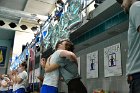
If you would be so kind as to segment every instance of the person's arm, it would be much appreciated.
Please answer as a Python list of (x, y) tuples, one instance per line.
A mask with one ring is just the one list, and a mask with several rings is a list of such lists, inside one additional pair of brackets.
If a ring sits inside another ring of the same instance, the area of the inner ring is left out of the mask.
[(14, 73), (12, 77), (11, 75), (11, 80), (14, 81), (12, 82), (16, 84), (15, 75)]
[(51, 64), (50, 63), (50, 56), (47, 60), (45, 67), (45, 72), (50, 72), (55, 70), (59, 68), (60, 65), (55, 63)]
[(1, 86), (3, 87), (7, 87), (8, 86), (7, 81), (3, 80), (1, 82)]
[(20, 84), (23, 80), (24, 79), (20, 78), (16, 73), (15, 78), (15, 80), (17, 84)]
[(40, 62), (41, 67), (45, 70), (46, 59), (44, 58), (42, 58)]
[(4, 78), (5, 76), (5, 74), (3, 74), (2, 73), (1, 78)]
[(11, 78), (14, 83), (15, 84), (16, 84), (16, 80), (15, 77), (17, 73), (17, 70), (13, 70), (11, 73), (11, 75), (12, 73)]
[(61, 66), (59, 64), (55, 64), (55, 63), (52, 64), (46, 63), (45, 68), (45, 72), (50, 72), (55, 70), (59, 68)]
[(41, 76), (36, 77), (39, 79), (42, 84), (44, 79), (44, 78), (45, 77)]
[(72, 60), (70, 61), (76, 62), (76, 63), (78, 66), (77, 59), (76, 55), (72, 52), (65, 50), (63, 50), (62, 52), (61, 50), (60, 57), (67, 57), (65, 58)]

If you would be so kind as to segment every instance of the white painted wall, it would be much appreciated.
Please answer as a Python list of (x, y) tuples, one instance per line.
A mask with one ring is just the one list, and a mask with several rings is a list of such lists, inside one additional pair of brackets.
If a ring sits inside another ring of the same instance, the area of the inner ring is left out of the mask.
[(22, 52), (22, 45), (26, 45), (27, 41), (28, 42), (30, 43), (34, 37), (34, 34), (33, 33), (29, 33), (16, 31), (15, 33), (14, 44), (13, 49), (13, 53), (12, 57), (14, 57), (20, 55)]

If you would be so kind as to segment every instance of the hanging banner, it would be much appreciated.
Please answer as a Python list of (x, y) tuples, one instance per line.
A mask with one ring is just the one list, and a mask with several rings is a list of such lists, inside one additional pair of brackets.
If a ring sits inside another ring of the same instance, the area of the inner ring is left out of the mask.
[(88, 80), (90, 78), (98, 78), (98, 51), (97, 51), (87, 54), (87, 76)]
[(32, 70), (32, 74), (31, 83), (34, 83), (34, 77), (35, 79), (34, 74), (34, 70)]
[(118, 76), (122, 75), (121, 62), (121, 54), (120, 47), (120, 43), (104, 48), (104, 71), (105, 77), (114, 76)]
[(0, 46), (0, 67), (4, 67), (5, 66), (5, 62), (6, 56), (7, 47), (3, 46)]
[(78, 72), (80, 76), (80, 57), (77, 57), (78, 67)]
[(29, 83), (32, 83), (32, 71), (30, 71), (29, 74)]
[(34, 75), (35, 79), (34, 81), (35, 83), (39, 82), (39, 79), (36, 77), (40, 76), (40, 68), (36, 68), (38, 69), (35, 69), (35, 77)]

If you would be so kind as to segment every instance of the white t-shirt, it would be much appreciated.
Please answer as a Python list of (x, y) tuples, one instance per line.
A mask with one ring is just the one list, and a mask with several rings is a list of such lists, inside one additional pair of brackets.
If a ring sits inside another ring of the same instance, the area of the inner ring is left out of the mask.
[[(47, 85), (51, 86), (58, 87), (59, 74), (59, 70), (57, 69), (55, 70), (44, 74), (44, 78), (43, 85)], [(50, 60), (50, 64), (56, 63), (55, 59), (58, 57), (60, 53), (58, 52), (54, 52), (51, 56)]]
[(17, 89), (17, 84), (14, 83), (13, 86), (13, 91), (15, 92), (18, 88)]
[(9, 90), (14, 88), (13, 87), (13, 86), (9, 86)]
[(24, 80), (19, 84), (17, 84), (17, 89), (22, 88), (26, 88), (27, 81), (28, 77), (28, 75), (26, 71), (24, 71), (20, 73), (19, 72), (18, 77)]

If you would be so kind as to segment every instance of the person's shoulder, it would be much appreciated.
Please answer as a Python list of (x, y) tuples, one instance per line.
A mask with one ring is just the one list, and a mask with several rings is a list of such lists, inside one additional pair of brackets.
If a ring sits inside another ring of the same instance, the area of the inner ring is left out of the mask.
[(61, 50), (60, 53), (70, 53), (70, 51), (66, 50)]
[(131, 6), (130, 9), (129, 13), (130, 12), (129, 14), (131, 15), (129, 16), (139, 14), (140, 12), (139, 13), (140, 9), (140, 1), (138, 1), (134, 2)]
[(54, 51), (60, 53), (66, 51), (64, 50), (60, 50), (62, 49)]
[(140, 1), (137, 1), (133, 3), (132, 6), (134, 8), (138, 8), (136, 7), (140, 8)]
[(139, 5), (140, 5), (140, 1), (135, 1), (134, 4)]
[(27, 71), (23, 71), (22, 74), (28, 74)]

